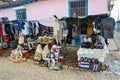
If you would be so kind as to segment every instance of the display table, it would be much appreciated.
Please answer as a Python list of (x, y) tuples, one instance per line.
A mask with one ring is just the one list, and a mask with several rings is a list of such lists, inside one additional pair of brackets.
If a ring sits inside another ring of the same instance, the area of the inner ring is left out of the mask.
[(78, 52), (77, 50), (77, 56), (79, 61), (81, 57), (93, 58), (97, 58), (100, 62), (104, 62), (104, 60), (106, 56), (107, 52), (108, 53), (110, 52), (106, 49), (91, 49), (83, 48), (79, 48)]
[(81, 57), (93, 58), (97, 58), (100, 62), (104, 62), (105, 57), (106, 59), (106, 54), (110, 53), (109, 52), (108, 48), (105, 42), (105, 39), (101, 36), (99, 36), (100, 41), (103, 43), (104, 47), (103, 49), (97, 49), (85, 48), (81, 48), (81, 46), (77, 52), (78, 59), (79, 61)]

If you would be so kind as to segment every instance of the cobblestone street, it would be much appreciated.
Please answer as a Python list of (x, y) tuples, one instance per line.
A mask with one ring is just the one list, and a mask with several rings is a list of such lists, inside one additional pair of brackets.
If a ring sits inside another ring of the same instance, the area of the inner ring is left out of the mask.
[(81, 71), (77, 68), (71, 68), (73, 67), (65, 68), (64, 66), (63, 70), (58, 71), (50, 70), (49, 69), (45, 67), (41, 67), (37, 65), (36, 66), (32, 60), (28, 60), (27, 62), (21, 63), (14, 63), (8, 60), (9, 59), (5, 57), (1, 57), (0, 60), (0, 80), (120, 80), (120, 76), (115, 74), (112, 72), (106, 72), (108, 71), (100, 72), (95, 72), (85, 71)]
[[(120, 69), (118, 65), (114, 64), (115, 63), (119, 62), (120, 60), (120, 58), (119, 45), (117, 45), (118, 50), (110, 50), (110, 53), (108, 54), (106, 59), (105, 60), (105, 64), (108, 64), (109, 66), (112, 70), (109, 70), (101, 72), (84, 71), (82, 71), (78, 68), (74, 66), (76, 65), (76, 60), (77, 60), (75, 52), (74, 53), (71, 52), (73, 55), (73, 58), (70, 59), (75, 60), (71, 63), (74, 63), (75, 65), (71, 64), (70, 63), (70, 62), (65, 62), (67, 63), (63, 65), (63, 69), (58, 71), (51, 70), (46, 67), (42, 67), (39, 65), (35, 64), (35, 63), (32, 59), (28, 59), (26, 62), (16, 63), (13, 62), (8, 59), (9, 54), (2, 54), (4, 55), (0, 57), (0, 80), (120, 80), (120, 75), (114, 73), (117, 73), (116, 70), (119, 72), (120, 70), (118, 69)], [(119, 43), (119, 39), (118, 34), (117, 32), (113, 41), (116, 41), (113, 43)], [(69, 48), (71, 49), (68, 49), (68, 51), (72, 50), (76, 51), (78, 49), (74, 48), (76, 49), (72, 48)], [(7, 51), (6, 49), (5, 53)], [(70, 55), (69, 53), (68, 55)]]

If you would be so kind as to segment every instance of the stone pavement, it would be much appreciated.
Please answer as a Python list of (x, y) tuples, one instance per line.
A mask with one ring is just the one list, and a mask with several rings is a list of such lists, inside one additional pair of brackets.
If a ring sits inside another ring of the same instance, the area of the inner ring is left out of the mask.
[(63, 70), (56, 71), (52, 70), (47, 69), (49, 68), (38, 66), (40, 65), (35, 65), (33, 61), (34, 60), (28, 60), (27, 62), (21, 63), (14, 63), (11, 61), (9, 61), (7, 57), (0, 57), (0, 80), (120, 80), (120, 76), (114, 73), (109, 71), (99, 72), (82, 71), (81, 71), (77, 68), (70, 67), (68, 68), (64, 67)]
[(108, 47), (110, 51), (108, 52), (110, 52), (108, 56), (107, 54), (107, 58), (105, 60), (106, 64), (108, 64), (111, 71), (115, 72), (115, 73), (120, 75), (120, 32), (115, 31), (114, 38), (115, 39), (109, 39), (110, 45)]
[(110, 50), (111, 50), (107, 57), (105, 61), (106, 64), (108, 64), (111, 70), (109, 71), (98, 72), (84, 71), (79, 70), (79, 68), (73, 67), (68, 67), (65, 65), (64, 64), (63, 69), (58, 71), (50, 70), (48, 68), (39, 66), (40, 65), (36, 65), (33, 60), (28, 60), (27, 62), (19, 63), (13, 63), (13, 62), (8, 60), (8, 57), (2, 57), (1, 55), (0, 60), (0, 80), (120, 80), (120, 75), (114, 73), (120, 73), (116, 71), (120, 71), (120, 67), (119, 69), (120, 63), (119, 65), (120, 61), (120, 50), (119, 52), (120, 44), (119, 46), (120, 42), (120, 37), (119, 33), (115, 32), (115, 38), (112, 40), (110, 40), (110, 45), (111, 45), (109, 49)]
[(114, 31), (114, 39), (108, 39), (109, 43), (109, 47), (108, 45), (109, 50), (116, 50), (120, 49), (120, 32)]

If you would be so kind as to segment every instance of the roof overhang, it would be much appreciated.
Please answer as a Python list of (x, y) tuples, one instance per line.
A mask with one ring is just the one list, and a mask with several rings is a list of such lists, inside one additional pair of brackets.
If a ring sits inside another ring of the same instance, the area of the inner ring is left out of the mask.
[(87, 19), (95, 19), (98, 15), (101, 19), (104, 18), (105, 18), (109, 16), (109, 14), (105, 13), (107, 14), (102, 14), (94, 15), (90, 15), (82, 17), (76, 16), (78, 17), (65, 17), (61, 18), (61, 20), (65, 20), (78, 19), (82, 20)]
[(22, 0), (24, 1), (15, 2), (3, 5), (0, 6), (0, 9), (4, 9), (14, 7), (26, 4), (31, 3), (39, 0)]

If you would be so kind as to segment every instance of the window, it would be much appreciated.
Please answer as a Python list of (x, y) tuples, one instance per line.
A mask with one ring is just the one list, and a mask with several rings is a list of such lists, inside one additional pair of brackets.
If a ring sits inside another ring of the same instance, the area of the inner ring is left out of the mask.
[(16, 9), (16, 14), (17, 20), (25, 20), (26, 18), (26, 9), (18, 9), (17, 11)]
[(71, 17), (76, 16), (86, 16), (87, 14), (87, 0), (73, 0), (69, 1), (68, 5), (69, 3), (69, 15), (70, 17), (73, 16)]

